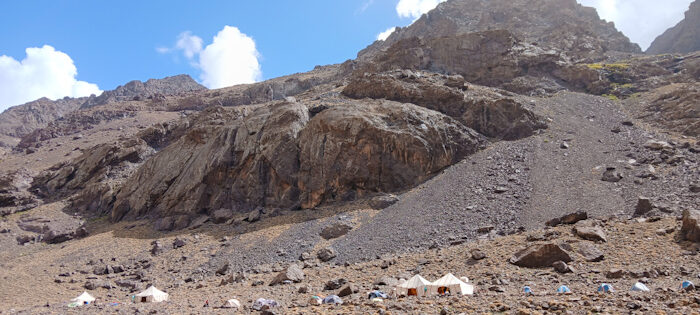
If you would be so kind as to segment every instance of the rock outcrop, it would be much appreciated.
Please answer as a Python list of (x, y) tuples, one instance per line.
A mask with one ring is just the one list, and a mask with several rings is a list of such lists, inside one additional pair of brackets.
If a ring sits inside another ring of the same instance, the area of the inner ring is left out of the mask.
[(523, 267), (534, 268), (550, 267), (554, 263), (558, 261), (566, 262), (570, 262), (573, 260), (568, 252), (563, 249), (558, 245), (553, 243), (546, 243), (544, 244), (539, 244), (533, 245), (516, 253), (510, 258), (509, 262), (515, 265)]
[(685, 18), (673, 27), (667, 30), (655, 39), (647, 50), (646, 54), (679, 53), (688, 53), (700, 50), (700, 1), (695, 0), (691, 3), (689, 8), (685, 14)]
[(144, 163), (122, 186), (116, 197), (111, 219), (136, 218), (148, 214), (163, 217), (209, 213), (222, 208), (229, 208), (238, 213), (246, 213), (259, 206), (285, 209), (312, 208), (326, 201), (347, 200), (378, 192), (389, 192), (401, 190), (423, 181), (436, 172), (478, 149), (484, 140), (481, 136), (452, 118), (418, 106), (385, 101), (368, 103), (349, 102), (342, 106), (331, 107), (311, 117), (304, 104), (284, 102), (276, 105), (260, 107), (243, 118), (235, 111), (217, 107), (211, 108), (202, 113), (207, 118), (189, 128), (185, 134)]
[(0, 135), (3, 135), (16, 138), (21, 138), (35, 130), (46, 126), (51, 122), (79, 108), (82, 103), (88, 98), (69, 98), (64, 98), (53, 101), (47, 98), (41, 98), (37, 100), (9, 108), (0, 115)]
[(682, 222), (682, 226), (680, 232), (682, 238), (689, 241), (696, 242), (700, 242), (700, 211), (696, 210), (685, 210), (683, 213)]

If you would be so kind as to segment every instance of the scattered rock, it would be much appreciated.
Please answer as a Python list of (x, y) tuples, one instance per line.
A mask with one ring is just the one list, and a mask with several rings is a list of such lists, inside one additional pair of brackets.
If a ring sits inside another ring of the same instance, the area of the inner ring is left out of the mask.
[(700, 210), (687, 210), (687, 209), (683, 211), (682, 220), (682, 226), (680, 232), (682, 238), (689, 241), (694, 242), (700, 242)]
[(219, 275), (225, 275), (228, 273), (230, 266), (231, 265), (227, 262), (226, 261), (218, 270), (217, 268), (216, 274)]
[(337, 256), (336, 250), (331, 247), (327, 247), (327, 248), (322, 249), (317, 252), (317, 256), (322, 262), (326, 262), (331, 260)]
[(653, 205), (650, 199), (646, 197), (640, 196), (638, 199), (637, 206), (636, 204), (634, 215), (635, 217), (642, 216), (648, 213), (653, 210)]
[(320, 236), (327, 240), (337, 238), (342, 236), (348, 233), (353, 227), (352, 225), (346, 223), (342, 223), (338, 222), (326, 227), (321, 231)]
[(593, 244), (588, 243), (584, 243), (579, 246), (579, 252), (587, 262), (598, 262), (603, 260), (604, 258), (604, 254), (598, 247)]
[(509, 262), (515, 265), (523, 267), (536, 268), (550, 267), (556, 261), (570, 262), (573, 260), (569, 254), (557, 244), (551, 243), (545, 243), (543, 244), (537, 244), (520, 251), (510, 258)]
[(586, 211), (576, 211), (578, 212), (571, 213), (558, 218), (555, 218), (546, 222), (546, 225), (554, 227), (562, 224), (566, 224), (568, 225), (577, 223), (579, 221), (585, 220), (589, 217)]
[(223, 209), (216, 210), (212, 215), (212, 219), (215, 224), (221, 224), (226, 222), (232, 218), (233, 216), (233, 211), (229, 209), (227, 209), (221, 208)]
[(478, 249), (472, 249), (471, 252), (471, 256), (473, 260), (481, 260), (486, 258), (486, 256), (484, 252)]
[(271, 286), (283, 283), (286, 281), (290, 281), (296, 283), (302, 282), (305, 276), (303, 270), (299, 266), (295, 264), (290, 264), (286, 269), (282, 271), (274, 278), (270, 284)]
[(372, 209), (379, 210), (386, 208), (398, 202), (398, 198), (394, 195), (390, 194), (387, 194), (383, 195), (377, 196), (370, 199), (369, 204)]
[(662, 141), (652, 140), (648, 140), (644, 145), (644, 147), (653, 150), (669, 150), (673, 148), (668, 142)]
[(356, 286), (352, 284), (348, 284), (339, 291), (338, 295), (339, 297), (343, 297), (351, 295), (359, 292), (359, 288)]
[(584, 239), (594, 241), (607, 242), (606, 236), (603, 230), (600, 226), (597, 226), (590, 222), (586, 220), (579, 223), (573, 228), (573, 232), (578, 236)]
[(619, 269), (611, 269), (606, 273), (606, 277), (610, 279), (618, 279), (623, 277), (625, 273), (623, 270)]
[(569, 273), (573, 272), (573, 269), (563, 261), (557, 261), (553, 263), (552, 266), (554, 269), (556, 271), (563, 274), (565, 273)]
[(618, 171), (617, 171), (615, 167), (607, 167), (605, 172), (603, 174), (601, 180), (603, 181), (610, 182), (614, 182), (612, 183), (618, 182), (623, 179), (623, 175)]
[(249, 213), (246, 219), (248, 222), (252, 223), (260, 220), (262, 213), (261, 209), (255, 209)]
[(345, 284), (347, 283), (347, 280), (343, 278), (339, 278), (341, 279), (337, 279), (331, 280), (325, 283), (324, 288), (324, 290), (336, 290), (340, 288)]
[(185, 239), (181, 238), (175, 238), (175, 240), (173, 242), (173, 248), (176, 249), (185, 246), (187, 243)]
[(156, 240), (151, 243), (153, 246), (151, 250), (151, 254), (154, 256), (156, 256), (164, 252), (165, 250), (165, 249), (161, 242)]

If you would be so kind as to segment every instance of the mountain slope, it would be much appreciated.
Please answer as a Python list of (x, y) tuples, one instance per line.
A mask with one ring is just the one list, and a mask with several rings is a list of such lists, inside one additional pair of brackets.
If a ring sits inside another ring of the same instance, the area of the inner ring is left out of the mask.
[(690, 4), (688, 11), (686, 11), (684, 19), (673, 27), (667, 30), (653, 41), (651, 45), (645, 53), (649, 54), (676, 53), (688, 53), (700, 50), (700, 1), (696, 0)]

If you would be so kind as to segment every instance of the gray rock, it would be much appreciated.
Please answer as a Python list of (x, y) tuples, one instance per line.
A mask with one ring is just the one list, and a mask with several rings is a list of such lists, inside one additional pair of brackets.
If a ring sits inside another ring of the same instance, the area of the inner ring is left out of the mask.
[(322, 249), (317, 252), (317, 256), (322, 262), (326, 262), (331, 260), (337, 256), (336, 250), (331, 247), (327, 247), (327, 248)]
[(623, 179), (623, 175), (618, 171), (617, 171), (615, 167), (607, 167), (605, 172), (603, 174), (601, 179), (602, 181), (611, 182), (618, 182)]
[(339, 278), (341, 279), (337, 279), (331, 280), (325, 283), (324, 288), (324, 290), (336, 290), (340, 288), (345, 284), (347, 283), (347, 280), (343, 278)]
[(623, 277), (625, 273), (623, 270), (615, 268), (616, 269), (611, 269), (607, 272), (606, 273), (606, 277), (610, 279), (618, 279)]
[(477, 249), (472, 249), (471, 252), (471, 256), (473, 260), (481, 260), (486, 258), (486, 255), (481, 250)]
[(153, 246), (151, 250), (151, 254), (154, 256), (156, 256), (164, 252), (166, 250), (160, 241), (154, 241), (151, 243)]
[(515, 265), (523, 267), (536, 268), (550, 267), (556, 261), (570, 262), (573, 260), (568, 252), (567, 252), (558, 245), (553, 243), (546, 243), (540, 244), (533, 245), (516, 253), (513, 257), (510, 258), (509, 262)]
[(181, 238), (177, 237), (179, 238), (175, 238), (175, 239), (173, 242), (173, 248), (176, 249), (185, 246), (187, 243), (185, 239)]
[(249, 213), (246, 219), (248, 222), (252, 223), (260, 220), (262, 213), (261, 209), (255, 209)]
[(374, 282), (374, 286), (375, 285), (396, 286), (398, 284), (398, 280), (395, 278), (387, 276), (381, 276)]
[(649, 149), (652, 150), (669, 150), (673, 148), (668, 142), (662, 141), (652, 140), (648, 140), (644, 145), (644, 147)]
[(398, 198), (394, 195), (390, 194), (385, 194), (387, 195), (382, 195), (374, 197), (370, 199), (369, 204), (372, 209), (379, 210), (386, 208), (398, 202)]
[(219, 275), (225, 275), (228, 273), (230, 265), (228, 262), (225, 262), (218, 270), (217, 268), (216, 274)]

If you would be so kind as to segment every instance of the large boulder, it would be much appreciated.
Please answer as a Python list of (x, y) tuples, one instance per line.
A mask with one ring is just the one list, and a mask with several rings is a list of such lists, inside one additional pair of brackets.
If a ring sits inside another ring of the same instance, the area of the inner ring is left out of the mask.
[(588, 215), (586, 211), (578, 211), (573, 213), (568, 214), (561, 217), (552, 219), (546, 222), (546, 225), (554, 227), (563, 224), (568, 224), (566, 225), (574, 224), (580, 221), (588, 219)]
[(700, 242), (700, 211), (696, 210), (684, 210), (682, 218), (682, 226), (680, 232), (682, 238), (689, 241), (696, 242)]
[(563, 249), (558, 245), (553, 243), (546, 243), (542, 244), (536, 244), (531, 246), (516, 253), (510, 258), (509, 262), (520, 267), (536, 268), (551, 267), (555, 261), (571, 262), (573, 259), (568, 252)]
[(337, 222), (328, 226), (324, 227), (320, 234), (320, 236), (327, 240), (337, 238), (342, 236), (348, 233), (353, 227), (351, 224), (342, 222)]
[(587, 220), (578, 223), (573, 229), (574, 234), (582, 238), (587, 240), (603, 242), (607, 242), (607, 239), (605, 233), (601, 227)]
[(282, 271), (274, 278), (270, 284), (271, 286), (284, 283), (286, 281), (297, 283), (303, 281), (305, 275), (303, 271), (299, 266), (295, 264), (290, 264), (286, 269)]

